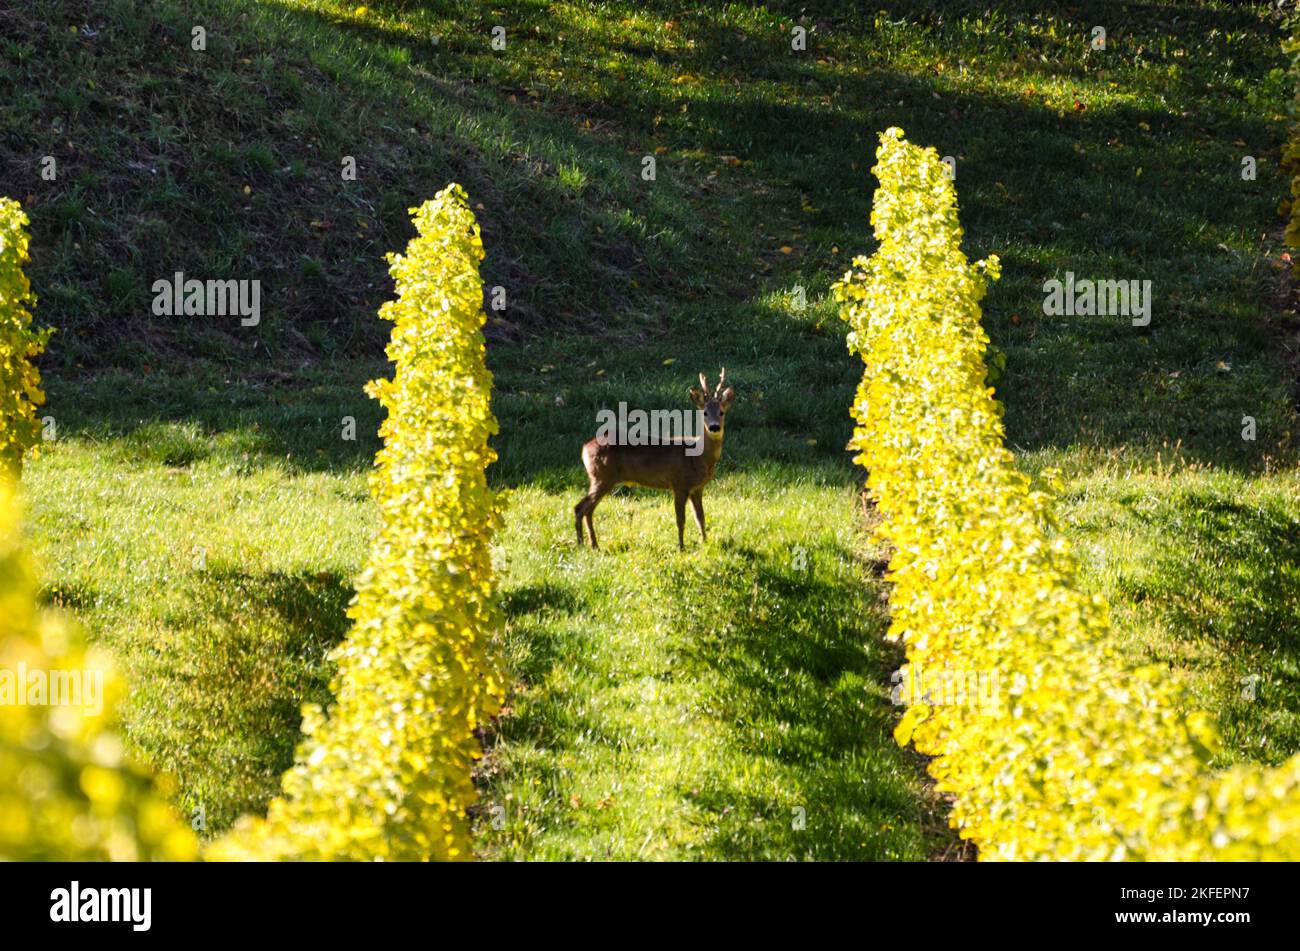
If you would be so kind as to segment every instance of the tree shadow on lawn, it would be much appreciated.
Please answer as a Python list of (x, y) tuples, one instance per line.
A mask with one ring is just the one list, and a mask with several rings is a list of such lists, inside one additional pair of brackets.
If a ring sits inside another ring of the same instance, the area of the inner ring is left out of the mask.
[[(1280, 501), (1248, 506), (1212, 491), (1175, 490), (1152, 508), (1146, 495), (1127, 498), (1124, 511), (1163, 542), (1155, 546), (1156, 561), (1117, 583), (1140, 613), (1152, 612), (1168, 630), (1185, 640), (1191, 664), (1212, 681), (1221, 728), (1232, 758), (1276, 764), (1300, 751), (1300, 524)], [(1208, 643), (1209, 650), (1196, 648), (1198, 643)]]
[[(888, 621), (879, 591), (844, 547), (824, 540), (809, 543), (806, 571), (785, 566), (789, 555), (721, 541), (711, 544), (707, 559), (669, 557), (657, 584), (656, 627), (664, 636), (647, 668), (631, 657), (595, 681), (601, 700), (567, 688), (583, 671), (590, 632), (567, 621), (586, 610), (576, 592), (551, 582), (506, 591), (512, 673), (528, 690), (491, 739), (478, 779), (487, 804), (507, 807), (510, 819), (500, 833), (480, 822), (480, 843), (486, 857), (533, 855), (633, 856), (668, 848), (669, 854), (718, 859), (918, 860), (955, 848), (941, 802), (918, 777), (918, 758), (891, 738), (897, 711), (888, 702), (889, 673), (901, 663), (901, 650), (880, 638)], [(705, 763), (689, 755), (645, 797), (636, 788), (638, 767), (660, 767), (684, 716), (706, 719), (692, 729), (698, 742), (716, 745), (719, 754)], [(593, 780), (612, 760), (623, 762), (630, 776), (610, 807), (573, 799), (575, 784), (593, 797), (609, 792)], [(646, 677), (658, 684), (654, 699), (639, 699)], [(617, 554), (593, 554), (617, 572)], [(510, 756), (498, 762), (497, 746), (503, 742)], [(658, 708), (634, 713), (642, 702)]]
[(351, 472), (368, 470), (381, 443), (377, 437), (382, 408), (362, 391), (366, 381), (377, 376), (391, 376), (391, 365), (375, 361), (343, 363), (293, 374), (273, 370), (238, 376), (211, 365), (197, 367), (191, 375), (143, 375), (111, 370), (80, 378), (57, 370), (46, 375), (47, 398), (40, 414), (54, 418), (58, 440), (81, 439), (96, 445), (104, 456), (128, 466), (188, 467), (200, 461), (222, 463), (237, 473), (274, 465), (290, 472)]
[[(1269, 218), (1272, 200), (1266, 178), (1232, 202), (1207, 199), (1224, 188), (1224, 169), (1238, 158), (1233, 136), (1267, 149), (1276, 130), (1260, 117), (1237, 115), (1225, 97), (1213, 97), (1193, 116), (1118, 105), (1064, 116), (1022, 96), (954, 91), (940, 76), (875, 68), (854, 70), (793, 57), (765, 57), (757, 81), (730, 86), (727, 96), (690, 97), (691, 117), (653, 127), (650, 117), (673, 114), (683, 89), (607, 78), (622, 121), (606, 136), (584, 130), (560, 88), (555, 103), (510, 104), (500, 78), (470, 84), (478, 55), (453, 45), (437, 52), (412, 35), (354, 20), (277, 7), (274, 16), (338, 31), (377, 48), (406, 50), (410, 59), (381, 66), (397, 78), (468, 98), (458, 106), (472, 115), (487, 109), (532, 146), (568, 156), (600, 184), (560, 201), (553, 160), (509, 154), (486, 156), (464, 135), (419, 145), (439, 161), (400, 171), (380, 154), (368, 180), (403, 192), (384, 206), (405, 207), (433, 194), (452, 173), (483, 199), (487, 283), (511, 287), (511, 300), (536, 313), (618, 315), (577, 340), (543, 323), (526, 343), (493, 343), (490, 363), (505, 366), (498, 411), (508, 435), (522, 432), (506, 389), (529, 390), (527, 372), (556, 352), (614, 363), (600, 398), (605, 406), (657, 386), (655, 368), (693, 341), (711, 362), (745, 369), (751, 379), (797, 379), (809, 363), (840, 366), (847, 381), (858, 373), (833, 316), (819, 343), (796, 318), (786, 340), (756, 295), (802, 283), (816, 302), (855, 250), (870, 251), (871, 156), (879, 129), (901, 122), (913, 140), (958, 156), (960, 198), (970, 257), (1003, 250), (1007, 273), (984, 302), (986, 327), (1010, 360), (1000, 387), (1012, 442), (1029, 449), (1080, 445), (1158, 447), (1181, 441), (1185, 457), (1235, 468), (1255, 468), (1266, 451), (1223, 440), (1226, 420), (1267, 393), (1264, 415), (1280, 419), (1285, 379), (1251, 308), (1231, 308), (1257, 291), (1243, 261), (1227, 268), (1213, 287), (1198, 275), (1224, 238)], [(194, 423), (209, 438), (233, 429), (228, 442), (237, 452), (311, 471), (368, 469), (379, 411), (342, 360), (310, 370), (216, 369), (229, 385), (129, 376), (101, 386), (63, 370), (51, 374), (51, 406), (64, 431), (112, 438), (143, 422)], [(1091, 276), (1157, 277), (1163, 310), (1147, 333), (1039, 318), (1042, 279), (1068, 269)], [(1188, 401), (1154, 384), (1199, 355), (1233, 365), (1236, 373), (1205, 373), (1195, 403), (1222, 409), (1223, 421), (1198, 427)], [(669, 148), (666, 174), (649, 195), (622, 180), (627, 147), (661, 142)], [(725, 81), (720, 53), (730, 48), (730, 30), (693, 23), (703, 47), (692, 53), (640, 49), (644, 61), (678, 57), (683, 68), (708, 62)], [(513, 453), (507, 444), (495, 479), (552, 478), (574, 466), (545, 451)], [(574, 261), (599, 261), (614, 255), (619, 272), (654, 286), (644, 294), (611, 293), (611, 277), (578, 274)], [(596, 233), (625, 211), (646, 227), (623, 234), (631, 244), (619, 251)], [(792, 431), (847, 418), (847, 398), (832, 406), (817, 402)], [(673, 150), (740, 154), (743, 169), (680, 158)], [(554, 427), (568, 439), (590, 436), (595, 412)], [(534, 293), (510, 267), (555, 277), (552, 291)], [(548, 11), (530, 11), (527, 23), (561, 33), (567, 21)], [(803, 99), (788, 100), (770, 82), (819, 84)], [(675, 275), (657, 284), (642, 264), (656, 260)], [(576, 247), (550, 241), (557, 224), (580, 239)], [(357, 442), (339, 437), (344, 415), (357, 419)], [(396, 251), (410, 233), (404, 224), (385, 234)], [(518, 227), (520, 213), (543, 208), (530, 227)], [(1286, 427), (1262, 426), (1260, 448)], [(375, 252), (369, 277), (382, 282), (383, 262)], [(840, 447), (817, 435), (823, 460)], [(710, 294), (709, 307), (689, 303), (699, 288)], [(809, 357), (797, 358), (787, 341), (804, 344)], [(1205, 124), (1217, 128), (1209, 142), (1197, 142)], [(564, 251), (557, 260), (545, 259), (544, 246)], [(1134, 135), (1140, 122), (1161, 134)], [(630, 312), (648, 312), (648, 324), (638, 324)]]
[[(738, 743), (768, 783), (714, 773), (699, 790), (680, 790), (716, 820), (705, 850), (716, 858), (805, 858), (825, 860), (922, 859), (953, 843), (939, 802), (917, 776), (916, 757), (896, 744), (891, 734), (898, 712), (888, 700), (890, 673), (902, 663), (902, 648), (883, 640), (889, 617), (878, 586), (867, 579), (869, 568), (837, 544), (816, 543), (804, 551), (806, 568), (797, 568), (790, 551), (764, 552), (725, 543), (708, 565), (669, 566), (674, 588), (688, 593), (704, 571), (723, 589), (706, 600), (675, 597), (667, 607), (671, 629), (681, 631), (683, 675), (698, 665), (712, 690), (708, 705), (739, 733)], [(779, 786), (781, 793), (771, 798), (752, 794), (756, 785)]]
[(156, 618), (126, 635), (109, 637), (131, 683), (122, 716), (129, 736), (155, 768), (177, 778), (181, 807), (188, 813), (202, 808), (208, 834), (221, 832), (242, 813), (263, 813), (270, 798), (279, 792), (280, 775), (292, 764), (294, 750), (300, 739), (301, 707), (307, 701), (329, 706), (331, 667), (325, 656), (345, 635), (350, 624), (345, 611), (353, 593), (349, 580), (333, 572), (249, 574), (235, 569), (215, 568), (185, 576)]
[(574, 589), (548, 581), (511, 587), (507, 580), (502, 596), (502, 606), (507, 618), (507, 639), (511, 676), (527, 684), (537, 683), (563, 657), (562, 635), (554, 629), (550, 622), (584, 612), (585, 604)]
[[(1123, 6), (1126, 21), (1168, 25), (1175, 17), (1194, 31), (1259, 29), (1260, 19), (1256, 10), (1248, 5), (1233, 4), (1225, 8), (1208, 8), (1195, 3), (1169, 3), (1126, 2)], [(988, 17), (991, 8), (985, 0), (880, 0), (869, 7), (872, 12), (880, 12), (895, 21), (907, 21), (921, 25), (955, 24), (962, 18)], [(842, 19), (862, 16), (864, 8), (857, 0), (831, 0), (817, 6), (813, 19), (837, 25)], [(1114, 19), (1103, 14), (1115, 12), (1112, 5), (1098, 0), (1083, 0), (1064, 9), (1075, 22), (1098, 23)], [(996, 6), (997, 11), (1013, 18), (1020, 15), (1040, 17), (1061, 12), (1034, 0), (1004, 0)], [(681, 14), (682, 6), (675, 0), (642, 0), (637, 5), (640, 10), (659, 12), (665, 20)], [(696, 10), (723, 10), (733, 5), (727, 0), (700, 0), (691, 6)]]

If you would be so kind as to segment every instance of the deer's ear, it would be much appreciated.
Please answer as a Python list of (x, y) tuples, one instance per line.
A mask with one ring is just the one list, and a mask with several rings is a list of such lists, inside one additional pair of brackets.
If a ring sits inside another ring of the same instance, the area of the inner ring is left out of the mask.
[(728, 409), (735, 397), (734, 389), (729, 386), (723, 392), (720, 397), (720, 404), (723, 410)]
[(690, 397), (693, 404), (698, 408), (703, 409), (705, 402), (705, 397), (703, 391), (695, 386), (690, 389)]

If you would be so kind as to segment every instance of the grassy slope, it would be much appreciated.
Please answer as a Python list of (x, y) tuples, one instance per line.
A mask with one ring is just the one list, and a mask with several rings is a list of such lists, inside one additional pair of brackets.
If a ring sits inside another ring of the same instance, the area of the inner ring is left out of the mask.
[[(978, 5), (877, 4), (870, 15), (821, 8), (805, 55), (788, 50), (789, 15), (730, 6), (515, 4), (499, 15), (471, 5), (284, 3), (10, 4), (0, 0), (1, 95), (14, 105), (0, 142), (7, 191), (31, 197), (42, 318), (63, 328), (49, 357), (51, 405), (62, 441), (28, 472), (34, 526), (52, 577), (51, 592), (119, 650), (134, 679), (131, 738), (151, 761), (180, 773), (187, 805), (204, 804), (212, 828), (264, 800), (293, 745), (296, 703), (323, 691), (322, 651), (342, 633), (341, 608), (365, 548), (364, 472), (377, 417), (358, 384), (380, 368), (375, 304), (389, 291), (380, 254), (405, 243), (404, 209), (457, 177), (483, 205), (488, 283), (506, 286), (511, 306), (492, 327), (502, 458), (493, 478), (516, 491), (502, 552), (516, 690), (484, 771), (485, 792), (506, 823), (482, 822), (484, 854), (499, 856), (920, 856), (938, 847), (916, 767), (890, 743), (881, 590), (854, 531), (856, 475), (842, 454), (855, 369), (824, 290), (868, 242), (873, 133), (891, 124), (955, 157), (970, 254), (1001, 253), (1006, 274), (986, 303), (987, 326), (1009, 363), (999, 383), (1011, 440), (1030, 466), (1062, 464), (1073, 481), (1063, 508), (1091, 582), (1107, 593), (1132, 651), (1177, 665), (1229, 726), (1228, 758), (1276, 759), (1297, 749), (1297, 526), (1287, 369), (1266, 312), (1268, 231), (1282, 186), (1274, 166), (1283, 88), (1274, 27), (1251, 10), (1210, 4), (1078, 6), (1068, 15), (982, 12)], [(741, 392), (719, 481), (706, 497), (714, 542), (676, 556), (667, 499), (616, 494), (598, 512), (607, 552), (573, 550), (569, 512), (580, 491), (575, 450), (603, 405), (679, 406), (693, 373), (725, 363)], [(261, 277), (267, 304), (258, 332), (148, 317), (149, 283), (178, 269), (208, 277)], [(1042, 317), (1041, 280), (1062, 272), (1155, 281), (1156, 315), (1146, 332), (1116, 320)], [(40, 182), (34, 158), (52, 151), (61, 161), (58, 183)], [(184, 40), (195, 21), (209, 27), (209, 53), (190, 54)], [(337, 181), (339, 155), (358, 156), (359, 182)], [(1104, 23), (1111, 49), (1089, 53), (1082, 37)], [(1237, 177), (1243, 152), (1260, 159), (1258, 182)], [(1257, 700), (1241, 701), (1239, 677), (1262, 676)], [(1243, 413), (1259, 420), (1258, 441), (1238, 438)], [(507, 25), (507, 51), (490, 50), (487, 30)], [(638, 178), (644, 154), (657, 154), (657, 181)], [(358, 419), (357, 442), (338, 438), (343, 415)], [(794, 570), (795, 547), (808, 550), (811, 573)], [(809, 308), (792, 306), (794, 285), (808, 287)], [(807, 808), (807, 829), (791, 829), (794, 807)], [(192, 377), (179, 373), (183, 355), (201, 358)]]

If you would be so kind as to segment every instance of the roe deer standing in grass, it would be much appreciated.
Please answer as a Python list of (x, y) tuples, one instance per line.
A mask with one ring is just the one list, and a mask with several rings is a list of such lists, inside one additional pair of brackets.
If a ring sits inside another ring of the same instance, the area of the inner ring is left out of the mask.
[[(707, 541), (701, 491), (711, 480), (722, 451), (726, 413), (734, 398), (734, 390), (728, 386), (724, 391), (725, 367), (711, 395), (704, 373), (699, 376), (701, 387), (690, 389), (691, 400), (703, 416), (703, 432), (694, 437), (675, 437), (664, 443), (648, 445), (616, 445), (598, 436), (585, 443), (582, 450), (582, 459), (589, 478), (589, 490), (574, 508), (578, 545), (584, 543), (582, 523), (585, 518), (593, 549), (598, 547), (591, 514), (602, 498), (621, 483), (673, 491), (680, 549), (684, 547), (685, 503), (690, 498), (703, 540)], [(702, 449), (697, 440), (704, 440)]]

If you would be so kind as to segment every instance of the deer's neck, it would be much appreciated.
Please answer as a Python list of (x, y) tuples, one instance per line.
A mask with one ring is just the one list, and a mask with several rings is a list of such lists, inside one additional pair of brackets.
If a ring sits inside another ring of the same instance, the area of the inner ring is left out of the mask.
[(702, 455), (704, 463), (708, 472), (712, 473), (722, 453), (723, 438), (721, 437), (715, 439), (705, 434), (703, 437), (705, 441), (705, 445)]

